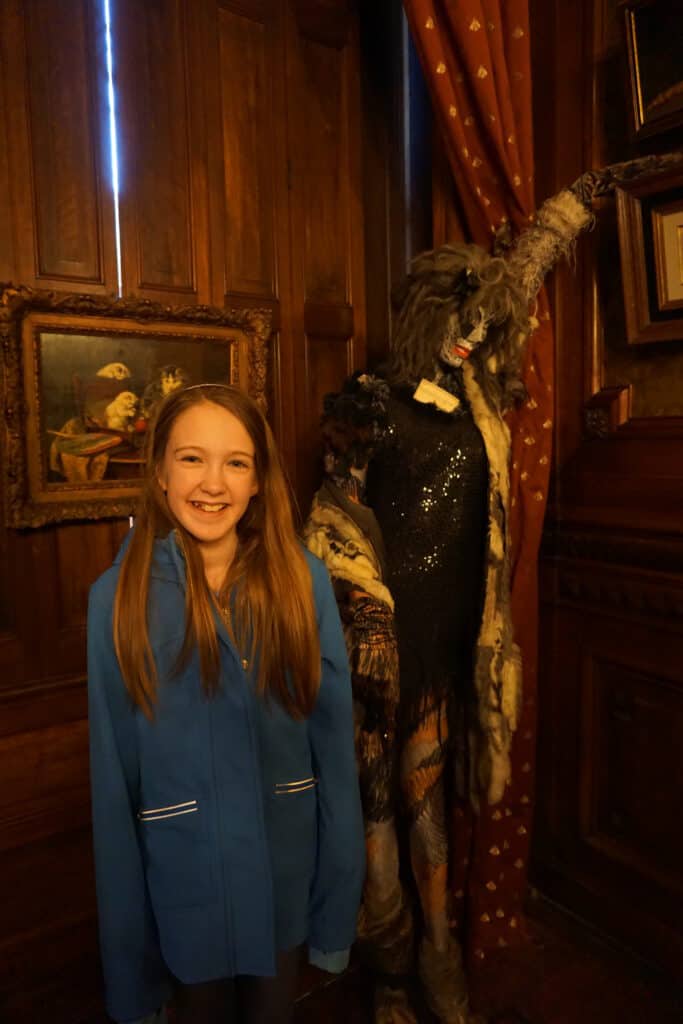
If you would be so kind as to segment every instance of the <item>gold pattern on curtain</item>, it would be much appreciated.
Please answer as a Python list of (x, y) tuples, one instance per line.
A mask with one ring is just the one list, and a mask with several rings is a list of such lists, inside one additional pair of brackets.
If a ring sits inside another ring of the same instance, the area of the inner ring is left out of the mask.
[[(534, 786), (538, 612), (536, 567), (547, 494), (552, 440), (553, 392), (553, 339), (545, 295), (541, 292), (537, 315), (541, 324), (527, 345), (524, 378), (528, 393), (525, 403), (509, 416), (512, 439), (510, 530), (512, 543), (512, 605), (515, 633), (524, 657), (524, 704), (512, 751), (512, 780), (502, 804), (489, 808), (484, 804), (478, 817), (465, 804), (455, 807), (453, 881), (458, 920), (470, 964), (483, 961), (490, 950), (518, 943), (525, 933), (521, 911), (526, 885)], [(496, 235), (511, 230), (513, 238), (530, 220), (534, 212), (532, 106), (528, 0), (403, 0), (406, 13), (432, 97), (437, 122), (454, 179), (467, 239), (489, 250)]]

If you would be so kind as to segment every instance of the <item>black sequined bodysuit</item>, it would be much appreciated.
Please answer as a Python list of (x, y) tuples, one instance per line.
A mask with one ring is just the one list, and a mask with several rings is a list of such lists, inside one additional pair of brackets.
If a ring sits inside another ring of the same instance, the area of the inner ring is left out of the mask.
[(375, 512), (385, 542), (389, 587), (394, 597), (399, 650), (402, 719), (404, 728), (414, 728), (424, 696), (463, 695), (471, 676), (484, 590), (484, 566), (487, 525), (488, 464), (483, 441), (463, 398), (457, 414), (448, 414), (413, 400), (412, 389), (393, 389), (387, 405), (388, 423), (385, 442), (376, 449), (368, 470), (366, 501)]

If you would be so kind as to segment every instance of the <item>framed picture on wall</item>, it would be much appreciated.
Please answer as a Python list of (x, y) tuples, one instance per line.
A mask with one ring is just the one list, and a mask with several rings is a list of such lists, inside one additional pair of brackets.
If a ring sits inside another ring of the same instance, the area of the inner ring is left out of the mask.
[(644, 178), (616, 190), (619, 239), (627, 336), (629, 344), (683, 340), (683, 171), (678, 170)]
[(146, 435), (158, 401), (171, 391), (193, 383), (232, 383), (246, 389), (265, 409), (266, 347), (270, 329), (270, 313), (263, 310), (230, 311), (202, 306), (176, 308), (137, 299), (114, 299), (36, 291), (8, 286), (0, 293), (0, 335), (3, 350), (5, 455), (4, 500), (7, 526), (32, 527), (65, 520), (91, 519), (132, 514), (140, 487)]
[(622, 0), (622, 14), (624, 21), (634, 133), (638, 137), (648, 136), (669, 130), (683, 123), (683, 4), (669, 0)]

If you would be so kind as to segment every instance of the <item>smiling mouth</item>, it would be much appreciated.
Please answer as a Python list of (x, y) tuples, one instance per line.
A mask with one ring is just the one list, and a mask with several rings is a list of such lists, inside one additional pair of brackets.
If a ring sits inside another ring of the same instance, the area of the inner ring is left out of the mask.
[(228, 507), (227, 503), (218, 503), (218, 504), (193, 501), (192, 500), (191, 505), (200, 510), (210, 513), (217, 513), (222, 511)]

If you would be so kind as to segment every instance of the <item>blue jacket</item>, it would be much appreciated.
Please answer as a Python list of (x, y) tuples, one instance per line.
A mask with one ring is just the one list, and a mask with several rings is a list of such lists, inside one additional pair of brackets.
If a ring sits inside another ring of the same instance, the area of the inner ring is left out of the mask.
[(219, 616), (216, 620), (221, 660), (220, 690), (211, 700), (202, 691), (196, 653), (179, 676), (172, 673), (184, 634), (185, 564), (172, 534), (156, 543), (150, 581), (149, 630), (159, 681), (158, 705), (152, 722), (134, 708), (127, 695), (113, 647), (112, 612), (122, 554), (91, 589), (88, 622), (88, 672), (93, 824), (100, 934), (108, 1011), (117, 1021), (136, 1019), (156, 1010), (170, 994), (169, 971), (186, 984), (239, 974), (274, 975), (276, 951), (305, 943), (330, 953), (347, 948), (353, 942), (364, 873), (364, 837), (354, 753), (351, 687), (345, 646), (333, 591), (324, 564), (306, 552), (313, 581), (322, 655), (322, 680), (317, 703), (308, 721), (293, 721), (276, 702), (261, 699)]

